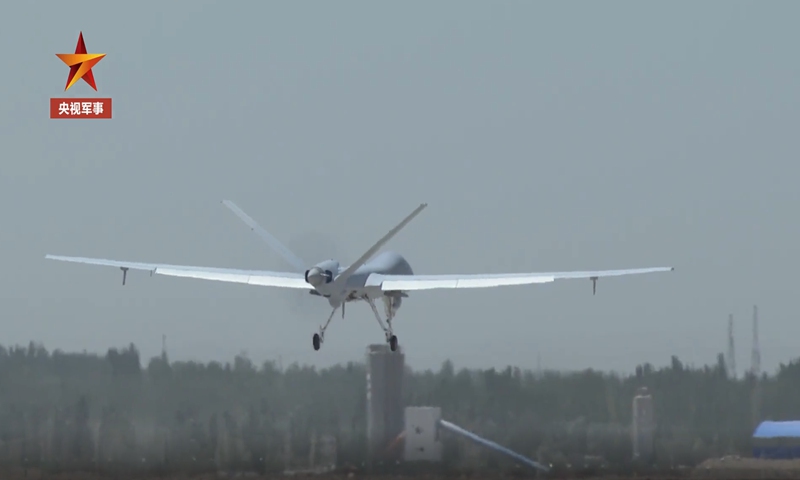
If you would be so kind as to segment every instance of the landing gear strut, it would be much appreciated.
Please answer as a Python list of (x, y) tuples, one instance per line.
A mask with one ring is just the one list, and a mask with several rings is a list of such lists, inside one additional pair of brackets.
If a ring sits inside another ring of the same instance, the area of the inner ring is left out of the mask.
[[(382, 319), (373, 299), (366, 296), (360, 298), (365, 300), (370, 306), (380, 326), (384, 331), (386, 341), (393, 352), (397, 350), (398, 346), (398, 337), (393, 333), (392, 322), (394, 314), (393, 299), (389, 297), (383, 298), (386, 309), (386, 319), (385, 324)], [(337, 306), (331, 313), (323, 326), (320, 326), (319, 332), (314, 334), (312, 340), (313, 347), (315, 351), (319, 350), (324, 342), (325, 332), (332, 319), (339, 307)], [(341, 305), (344, 314), (344, 301)]]
[(315, 333), (312, 340), (313, 346), (315, 351), (319, 350), (324, 340), (324, 335), (326, 330), (338, 308), (338, 307), (333, 309), (324, 326), (320, 326), (320, 330), (319, 333)]
[(373, 299), (366, 297), (365, 299), (369, 304), (380, 326), (384, 331), (386, 340), (389, 345), (391, 351), (397, 351), (398, 339), (393, 333), (392, 324), (394, 310), (391, 307), (391, 299), (387, 297), (384, 297), (387, 315), (386, 324), (383, 322)]

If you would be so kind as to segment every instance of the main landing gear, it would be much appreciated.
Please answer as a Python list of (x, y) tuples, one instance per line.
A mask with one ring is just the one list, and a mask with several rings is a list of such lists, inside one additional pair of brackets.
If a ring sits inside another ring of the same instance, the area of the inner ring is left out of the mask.
[(385, 325), (372, 298), (366, 297), (365, 299), (369, 304), (380, 326), (384, 331), (386, 340), (393, 352), (397, 350), (398, 342), (397, 337), (393, 334), (392, 323), (394, 312), (392, 306), (392, 299), (388, 297), (383, 297), (387, 316)]
[[(374, 300), (366, 296), (362, 297), (370, 306), (380, 326), (384, 331), (386, 341), (389, 345), (391, 351), (396, 351), (398, 346), (398, 341), (397, 336), (393, 334), (392, 323), (394, 312), (392, 305), (392, 299), (388, 297), (384, 297), (384, 302), (386, 309), (387, 316), (385, 324), (382, 319), (375, 304)], [(319, 333), (315, 333), (312, 338), (312, 342), (315, 352), (320, 349), (324, 340), (325, 332), (338, 308), (333, 309), (324, 326), (321, 326)]]

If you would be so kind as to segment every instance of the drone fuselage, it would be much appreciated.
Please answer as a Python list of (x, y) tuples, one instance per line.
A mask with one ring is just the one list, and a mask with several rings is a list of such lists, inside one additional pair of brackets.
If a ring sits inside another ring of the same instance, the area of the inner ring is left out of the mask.
[[(317, 271), (322, 272), (319, 277), (321, 281), (315, 285), (309, 284), (314, 290), (310, 293), (328, 298), (330, 305), (335, 308), (345, 302), (360, 300), (366, 297), (376, 300), (386, 297), (399, 297), (406, 296), (400, 292), (384, 292), (379, 285), (368, 285), (367, 281), (370, 275), (374, 274), (387, 275), (414, 275), (413, 270), (408, 262), (401, 254), (390, 251), (385, 251), (377, 255), (359, 268), (340, 285), (334, 282), (347, 267), (342, 266), (335, 260), (331, 259), (320, 262), (306, 272), (307, 277), (311, 276), (311, 280), (317, 280), (313, 277)], [(326, 272), (332, 272), (334, 275), (328, 276)]]

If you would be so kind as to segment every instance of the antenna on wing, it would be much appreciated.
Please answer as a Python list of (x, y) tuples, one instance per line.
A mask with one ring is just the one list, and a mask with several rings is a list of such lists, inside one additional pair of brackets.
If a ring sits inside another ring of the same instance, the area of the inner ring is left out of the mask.
[(267, 243), (274, 251), (283, 257), (283, 259), (298, 271), (304, 271), (308, 264), (301, 259), (285, 246), (276, 238), (264, 229), (254, 220), (237, 206), (236, 204), (229, 200), (222, 200), (222, 204), (232, 211), (236, 215)]

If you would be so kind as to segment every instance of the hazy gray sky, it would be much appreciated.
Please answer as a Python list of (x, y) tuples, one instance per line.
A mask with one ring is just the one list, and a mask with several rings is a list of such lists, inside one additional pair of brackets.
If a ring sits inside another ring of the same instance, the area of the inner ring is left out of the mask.
[[(50, 349), (99, 351), (134, 342), (146, 358), (158, 353), (164, 333), (173, 359), (227, 360), (244, 350), (256, 361), (272, 358), (324, 365), (363, 358), (365, 345), (384, 341), (367, 305), (355, 305), (329, 327), (323, 349), (314, 353), (310, 338), (328, 312), (327, 304), (310, 298), (298, 307), (292, 292), (132, 273), (125, 289), (115, 269), (45, 261), (45, 253), (241, 268), (287, 268), (275, 254), (218, 202), (229, 197), (280, 239), (316, 262), (331, 249), (349, 263), (423, 200), (430, 206), (389, 245), (406, 255), (417, 273), (462, 273), (676, 266), (674, 273), (600, 281), (594, 298), (589, 280), (490, 290), (415, 292), (399, 312), (395, 329), (411, 366), (437, 368), (448, 356), (460, 367), (518, 366), (562, 368), (595, 368), (631, 371), (638, 362), (665, 364), (673, 353), (690, 363), (711, 362), (726, 346), (727, 315), (735, 314), (739, 372), (750, 364), (752, 304), (760, 305), (763, 367), (771, 370), (797, 353), (798, 217), (798, 13), (797, 2), (355, 2), (191, 2), (12, 2), (0, 20), (0, 40), (6, 46), (0, 138), (4, 150), (0, 177), (2, 344), (41, 341)], [(82, 29), (89, 52), (108, 53), (94, 69), (98, 93), (81, 81), (66, 96), (112, 96), (115, 117), (108, 121), (49, 121), (48, 98), (62, 96), (68, 70), (54, 54), (72, 52)]]

